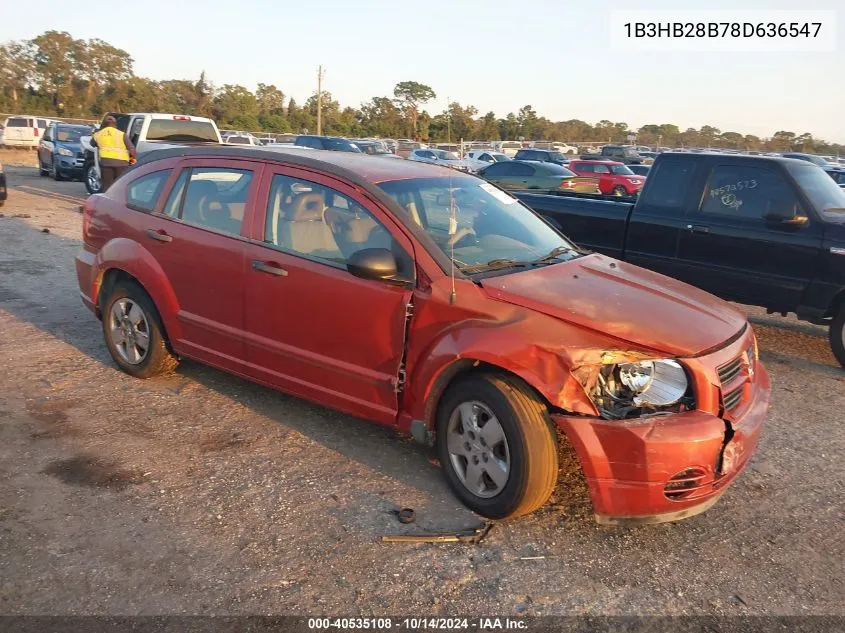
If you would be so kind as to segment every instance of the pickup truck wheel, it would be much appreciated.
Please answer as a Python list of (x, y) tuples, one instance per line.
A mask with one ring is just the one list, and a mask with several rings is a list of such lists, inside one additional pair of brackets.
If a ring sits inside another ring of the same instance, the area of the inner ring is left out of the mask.
[(612, 193), (616, 196), (626, 196), (628, 195), (627, 191), (624, 186), (619, 185), (615, 187), (614, 186)]
[(170, 352), (167, 347), (159, 314), (149, 296), (138, 284), (130, 282), (118, 282), (103, 303), (102, 321), (105, 340), (110, 353), (117, 364), (124, 372), (139, 378), (146, 378), (170, 372), (176, 367), (178, 361)]
[(845, 306), (842, 306), (831, 324), (829, 331), (829, 337), (831, 348), (835, 357), (843, 368), (845, 368)]
[(101, 183), (100, 178), (96, 171), (94, 171), (94, 165), (90, 164), (85, 170), (85, 174), (84, 178), (86, 189), (89, 194), (96, 194), (101, 192)]
[(437, 452), (448, 484), (465, 505), (480, 515), (494, 519), (519, 516), (534, 511), (546, 502), (553, 491), (558, 472), (558, 460), (556, 439), (545, 406), (529, 388), (517, 378), (496, 374), (476, 374), (461, 380), (450, 387), (441, 399), (436, 422), (436, 440)]

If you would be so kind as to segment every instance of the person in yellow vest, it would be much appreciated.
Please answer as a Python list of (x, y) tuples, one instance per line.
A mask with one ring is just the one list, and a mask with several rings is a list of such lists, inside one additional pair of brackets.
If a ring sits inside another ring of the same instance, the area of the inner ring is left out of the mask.
[(107, 116), (104, 121), (104, 126), (93, 135), (91, 144), (99, 149), (99, 162), (101, 177), (101, 189), (104, 193), (110, 186), (123, 172), (129, 165), (135, 163), (136, 150), (130, 139), (129, 135), (117, 129), (116, 120), (113, 116)]

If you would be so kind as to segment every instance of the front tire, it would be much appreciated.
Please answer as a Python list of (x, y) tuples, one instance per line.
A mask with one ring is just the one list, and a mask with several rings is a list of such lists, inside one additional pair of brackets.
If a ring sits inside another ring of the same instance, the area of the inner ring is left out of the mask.
[(171, 372), (179, 362), (169, 351), (158, 311), (146, 291), (138, 284), (130, 281), (116, 283), (103, 303), (102, 310), (102, 322), (105, 341), (114, 361), (125, 372), (140, 379)]
[(832, 351), (837, 360), (844, 369), (845, 367), (845, 305), (843, 305), (829, 327), (829, 339)]
[(50, 169), (50, 175), (54, 181), (60, 181), (64, 180), (64, 178), (56, 165), (54, 161)]
[(553, 491), (558, 473), (557, 443), (545, 405), (527, 385), (517, 378), (501, 374), (475, 374), (462, 379), (450, 387), (443, 396), (437, 413), (436, 440), (437, 452), (447, 481), (456, 496), (474, 512), (492, 519), (499, 519), (527, 514), (544, 505)]
[(614, 196), (628, 196), (627, 190), (626, 190), (624, 186), (619, 185), (615, 187), (614, 188), (612, 192)]

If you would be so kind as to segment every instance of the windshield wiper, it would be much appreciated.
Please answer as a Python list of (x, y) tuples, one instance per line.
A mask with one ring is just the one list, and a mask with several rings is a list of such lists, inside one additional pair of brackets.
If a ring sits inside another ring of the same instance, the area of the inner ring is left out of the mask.
[(516, 267), (524, 267), (529, 265), (533, 262), (521, 262), (516, 260), (504, 258), (499, 258), (497, 259), (492, 259), (485, 263), (481, 263), (462, 267), (461, 271), (465, 273), (474, 273)]
[(573, 253), (580, 254), (578, 250), (571, 247), (562, 245), (555, 248), (547, 254), (536, 259), (529, 263), (536, 264), (545, 263), (558, 258), (561, 255), (565, 253)]

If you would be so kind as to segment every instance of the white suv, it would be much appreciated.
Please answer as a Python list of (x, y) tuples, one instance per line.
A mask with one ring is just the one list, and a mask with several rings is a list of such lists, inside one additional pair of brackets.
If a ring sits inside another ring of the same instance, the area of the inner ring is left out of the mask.
[(28, 115), (11, 116), (5, 120), (2, 138), (0, 138), (0, 145), (8, 147), (17, 147), (37, 149), (45, 130), (53, 121), (48, 118)]

